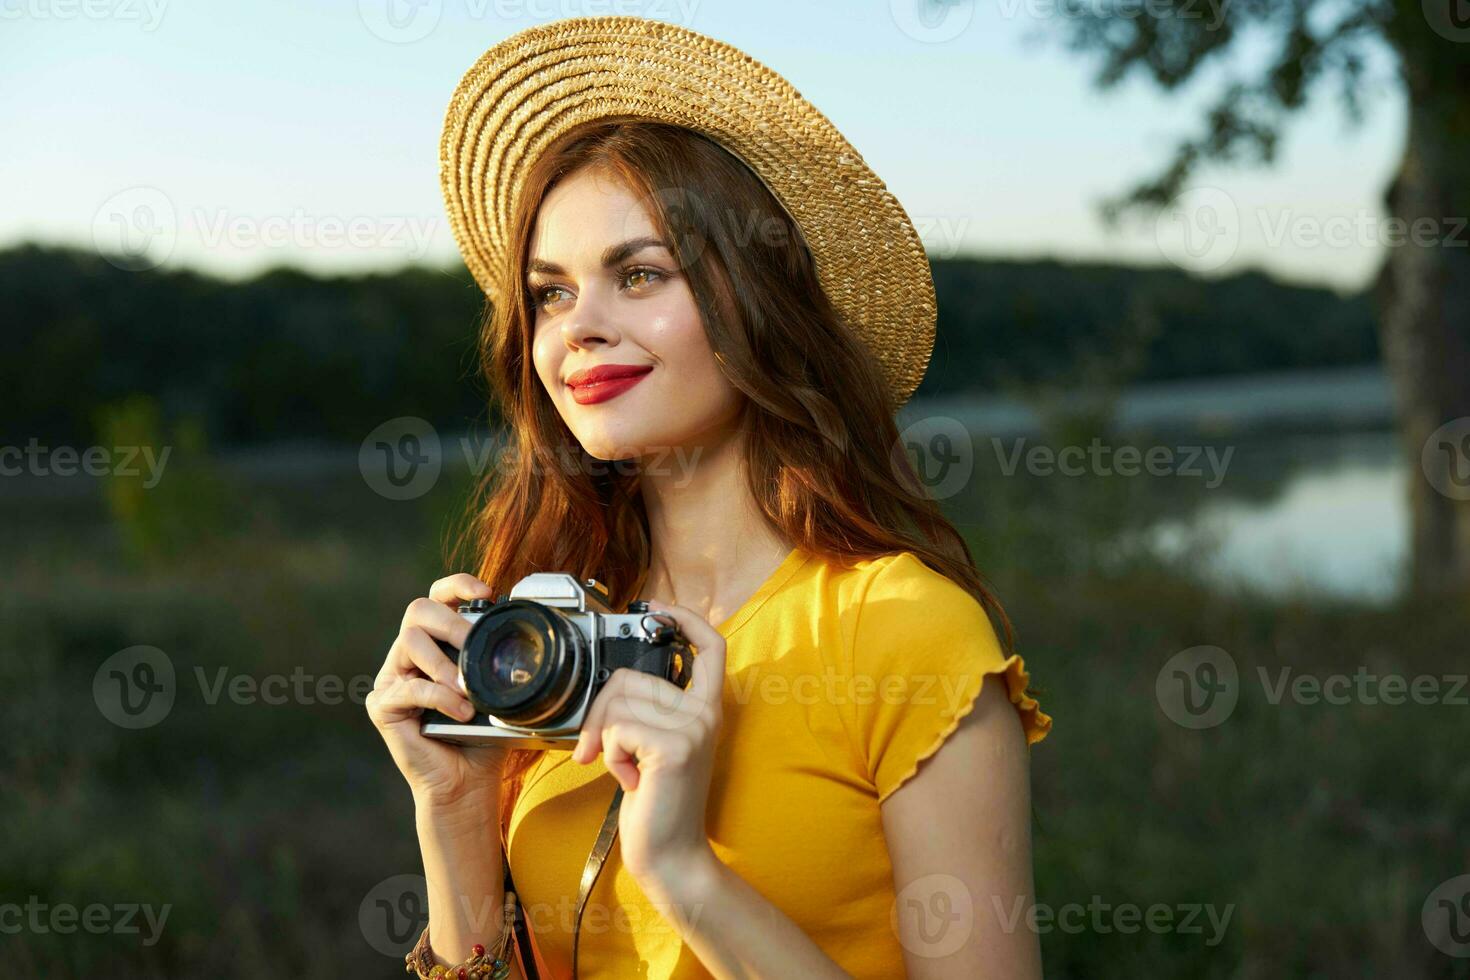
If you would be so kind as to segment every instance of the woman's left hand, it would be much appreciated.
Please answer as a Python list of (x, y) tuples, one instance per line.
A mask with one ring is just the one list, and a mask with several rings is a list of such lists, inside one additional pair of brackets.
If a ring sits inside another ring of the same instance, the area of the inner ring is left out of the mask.
[(592, 703), (572, 758), (579, 763), (589, 763), (600, 754), (624, 791), (619, 817), (620, 854), (625, 868), (644, 887), (676, 881), (707, 863), (714, 856), (706, 834), (705, 821), (716, 741), (721, 721), (726, 650), (724, 638), (700, 616), (684, 607), (649, 599), (650, 612), (667, 614), (696, 649), (689, 686), (683, 690), (665, 679), (627, 668), (616, 669)]

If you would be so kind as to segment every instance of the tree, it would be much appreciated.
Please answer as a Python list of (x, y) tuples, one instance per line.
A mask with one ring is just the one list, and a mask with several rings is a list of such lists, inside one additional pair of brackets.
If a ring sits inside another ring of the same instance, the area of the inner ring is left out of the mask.
[[(1392, 54), (1398, 96), (1406, 100), (1408, 127), (1404, 157), (1383, 199), (1396, 229), (1424, 229), (1388, 252), (1374, 289), (1381, 346), (1396, 395), (1401, 445), (1411, 471), (1411, 580), (1415, 589), (1430, 592), (1470, 585), (1470, 500), (1443, 488), (1461, 486), (1470, 463), (1470, 248), (1465, 223), (1470, 213), (1470, 4), (1465, 0), (1058, 0), (1057, 18), (1071, 49), (1102, 56), (1096, 84), (1105, 90), (1133, 72), (1143, 73), (1167, 91), (1176, 90), (1206, 64), (1221, 62), (1248, 32), (1273, 39), (1270, 61), (1253, 75), (1231, 79), (1207, 111), (1199, 134), (1181, 139), (1157, 173), (1102, 203), (1103, 218), (1114, 225), (1124, 212), (1158, 210), (1184, 191), (1200, 163), (1212, 162), (1272, 163), (1285, 124), (1306, 107), (1320, 85), (1334, 86), (1349, 122), (1361, 123), (1367, 86), (1364, 67), (1374, 47)], [(1435, 435), (1455, 420), (1454, 440)]]

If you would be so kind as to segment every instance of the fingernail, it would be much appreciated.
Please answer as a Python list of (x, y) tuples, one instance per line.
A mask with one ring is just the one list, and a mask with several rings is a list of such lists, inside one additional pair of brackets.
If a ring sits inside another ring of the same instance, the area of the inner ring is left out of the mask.
[(462, 701), (459, 706), (459, 716), (466, 720), (470, 719), (474, 716), (475, 712), (474, 706), (467, 701)]

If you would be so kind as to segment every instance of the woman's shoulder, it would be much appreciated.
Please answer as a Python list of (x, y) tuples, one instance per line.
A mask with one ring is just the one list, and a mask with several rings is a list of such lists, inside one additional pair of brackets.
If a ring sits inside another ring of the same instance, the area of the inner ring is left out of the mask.
[[(832, 637), (847, 671), (894, 657), (911, 658), (914, 650), (950, 647), (961, 640), (972, 665), (975, 655), (987, 663), (1003, 660), (999, 640), (983, 604), (962, 585), (926, 563), (916, 552), (903, 550), (841, 564), (821, 563), (819, 572), (806, 580), (820, 593), (801, 596), (800, 606), (815, 616), (822, 628), (835, 630)], [(962, 668), (965, 657), (950, 661)]]
[(848, 699), (840, 709), (881, 801), (912, 775), (921, 761), (934, 753), (970, 710), (986, 678), (993, 679), (1016, 707), (1028, 744), (1045, 738), (1052, 724), (1029, 689), (1029, 677), (1024, 660), (1004, 647), (984, 605), (970, 590), (908, 550), (854, 563), (843, 575), (851, 601), (843, 609), (846, 683), (865, 696)]
[(942, 572), (930, 566), (915, 551), (903, 550), (857, 561), (834, 575), (842, 603), (852, 611), (854, 620), (922, 619), (932, 622), (937, 617), (948, 619), (955, 617), (988, 619), (980, 602), (965, 588)]

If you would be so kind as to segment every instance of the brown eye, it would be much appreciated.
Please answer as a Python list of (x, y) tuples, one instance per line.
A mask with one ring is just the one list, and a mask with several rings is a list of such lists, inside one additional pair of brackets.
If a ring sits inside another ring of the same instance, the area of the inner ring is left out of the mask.
[(535, 291), (535, 302), (538, 307), (544, 307), (551, 302), (550, 298), (553, 294), (562, 293), (566, 291), (558, 286), (551, 286)]
[[(655, 270), (644, 268), (639, 268), (626, 271), (623, 275), (625, 281), (641, 276), (645, 277), (649, 277), (650, 281), (661, 278), (661, 274)], [(639, 288), (637, 285), (631, 288)], [(646, 282), (639, 285), (646, 285)]]

